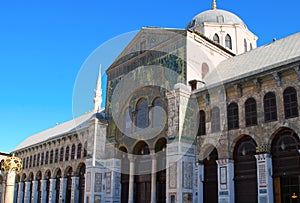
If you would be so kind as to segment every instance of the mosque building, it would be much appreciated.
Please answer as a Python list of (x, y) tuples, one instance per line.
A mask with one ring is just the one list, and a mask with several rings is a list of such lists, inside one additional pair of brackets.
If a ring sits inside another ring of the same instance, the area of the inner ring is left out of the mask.
[[(300, 87), (300, 32), (257, 48), (257, 36), (249, 30), (241, 18), (230, 12), (218, 9), (214, 0), (211, 9), (200, 13), (191, 20), (184, 29), (148, 27), (142, 28), (106, 71), (107, 79), (105, 108), (101, 110), (101, 75), (98, 76), (94, 100), (94, 111), (31, 136), (26, 139), (12, 152), (23, 161), (23, 169), (16, 177), (14, 203), (42, 202), (129, 203), (245, 203), (249, 202), (274, 203), (300, 202), (300, 121), (299, 117)], [(0, 180), (4, 183), (5, 176), (1, 175)]]

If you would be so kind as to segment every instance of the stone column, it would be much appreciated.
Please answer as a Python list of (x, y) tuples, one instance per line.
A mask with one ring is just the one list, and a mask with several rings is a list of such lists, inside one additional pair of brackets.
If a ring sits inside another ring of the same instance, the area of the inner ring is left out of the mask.
[(55, 202), (56, 198), (56, 192), (55, 188), (56, 184), (56, 179), (50, 179), (50, 183), (49, 198), (49, 202)]
[(262, 153), (264, 154), (259, 154), (255, 155), (257, 163), (257, 175), (258, 199), (258, 203), (272, 203), (274, 202), (273, 189), (272, 169), (272, 161), (269, 154), (267, 153)]
[(18, 190), (18, 183), (16, 184), (15, 182), (14, 187), (14, 200), (12, 201), (17, 202)]
[(151, 155), (152, 161), (152, 166), (151, 181), (151, 203), (156, 203), (156, 176), (157, 166), (157, 162), (155, 153), (154, 151)]
[(43, 203), (47, 203), (47, 180), (41, 180), (41, 202)]
[(134, 201), (134, 180), (135, 164), (135, 159), (134, 155), (129, 154), (128, 157), (128, 158), (130, 162), (129, 184), (129, 190), (128, 199), (128, 203), (133, 203)]
[(38, 186), (38, 181), (32, 181), (32, 187), (31, 202), (33, 203), (37, 203), (38, 201), (38, 190), (37, 192)]
[(79, 194), (78, 186), (79, 182), (79, 177), (74, 176), (72, 177), (72, 181), (71, 196), (71, 201), (72, 203), (76, 203), (78, 202)]
[(31, 186), (31, 182), (25, 182), (25, 194), (24, 203), (29, 203), (31, 198), (30, 190)]
[(21, 159), (18, 158), (13, 155), (11, 156), (13, 157), (8, 157), (2, 160), (1, 165), (1, 171), (2, 169), (5, 173), (6, 171), (6, 177), (5, 196), (5, 203), (13, 203), (14, 199), (14, 191), (15, 179), (16, 173), (20, 172), (22, 168), (22, 166)]
[(65, 202), (67, 185), (67, 178), (60, 178), (60, 194), (59, 194), (60, 196), (59, 201), (60, 203), (64, 203)]
[(219, 202), (235, 202), (234, 197), (235, 197), (234, 190), (234, 180), (233, 182), (234, 174), (234, 165), (233, 160), (229, 159), (219, 159), (221, 160), (217, 160), (218, 168), (218, 192), (219, 198), (218, 196)]
[(18, 187), (18, 192), (17, 203), (22, 203), (22, 202), (24, 196), (23, 192), (24, 182), (19, 182), (18, 186), (19, 188)]
[(198, 196), (197, 194), (198, 198), (198, 203), (203, 203), (204, 199), (203, 198), (203, 194), (204, 188), (203, 184), (204, 178), (204, 166), (202, 162), (198, 162), (197, 164), (198, 170), (198, 179), (197, 177), (198, 186), (197, 190)]

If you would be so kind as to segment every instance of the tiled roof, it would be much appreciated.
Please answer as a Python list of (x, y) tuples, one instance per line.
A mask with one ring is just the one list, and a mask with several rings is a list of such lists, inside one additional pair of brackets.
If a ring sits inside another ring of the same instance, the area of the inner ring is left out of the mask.
[(253, 50), (237, 56), (231, 58), (223, 61), (217, 66), (215, 71), (208, 76), (206, 83), (209, 85), (213, 85), (218, 81), (224, 84), (233, 81), (270, 70), (280, 66), (292, 63), (300, 60), (300, 32), (297, 33), (282, 39), (260, 47)]
[(46, 141), (58, 136), (69, 133), (75, 132), (75, 131), (83, 128), (88, 127), (88, 122), (95, 114), (94, 112), (90, 112), (81, 116), (55, 126), (46, 130), (33, 135), (25, 139), (22, 143), (17, 146), (14, 150), (15, 151), (34, 145), (38, 143)]

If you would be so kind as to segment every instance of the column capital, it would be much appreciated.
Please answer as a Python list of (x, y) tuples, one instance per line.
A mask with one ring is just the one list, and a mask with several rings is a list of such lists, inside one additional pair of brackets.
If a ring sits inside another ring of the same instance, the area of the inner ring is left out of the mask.
[(128, 154), (128, 158), (130, 162), (135, 162), (135, 161), (137, 157), (137, 155), (132, 154)]
[(220, 165), (225, 165), (230, 163), (234, 163), (234, 160), (227, 158), (222, 159), (216, 160), (217, 164)]

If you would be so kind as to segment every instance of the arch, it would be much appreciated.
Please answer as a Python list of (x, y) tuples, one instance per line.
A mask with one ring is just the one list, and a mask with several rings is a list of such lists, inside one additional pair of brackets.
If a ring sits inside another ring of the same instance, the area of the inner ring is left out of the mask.
[(81, 158), (82, 150), (82, 145), (80, 142), (77, 146), (77, 159), (80, 159)]
[(50, 189), (51, 191), (50, 186), (51, 172), (52, 171), (48, 170), (45, 172), (44, 178), (46, 181), (46, 191), (45, 189), (46, 193), (46, 202), (49, 202), (50, 196)]
[(288, 128), (280, 128), (275, 134), (272, 140), (271, 148), (273, 175), (274, 192), (275, 202), (290, 202), (290, 196), (295, 193), (295, 194), (299, 194), (300, 188), (300, 170), (299, 172), (300, 164), (300, 156), (299, 152), (300, 148), (300, 141), (299, 137), (292, 129)]
[(47, 165), (49, 160), (49, 151), (46, 151), (45, 160), (45, 165)]
[(55, 202), (57, 203), (59, 202), (60, 186), (60, 179), (62, 176), (62, 172), (60, 168), (56, 168), (58, 169), (55, 169), (54, 174), (54, 178), (56, 179), (55, 186)]
[(71, 148), (71, 160), (74, 160), (75, 156), (75, 153), (76, 147), (74, 143)]
[(288, 87), (284, 90), (283, 94), (284, 106), (285, 118), (287, 119), (297, 117), (299, 116), (298, 105), (298, 101), (297, 92), (295, 88), (293, 87)]
[(276, 121), (277, 119), (277, 107), (276, 96), (274, 92), (269, 92), (264, 95), (263, 104), (264, 102), (264, 116), (265, 122), (269, 122)]
[(53, 158), (54, 152), (53, 154), (53, 149), (50, 151), (50, 155), (49, 164), (52, 164), (53, 162)]
[(22, 176), (21, 180), (24, 182), (25, 182), (27, 177), (26, 173), (23, 173)]
[(202, 63), (201, 70), (201, 74), (203, 80), (205, 77), (209, 72), (209, 67), (207, 63)]
[(213, 41), (216, 43), (220, 44), (220, 39), (217, 33), (215, 33), (215, 35), (213, 37)]
[(248, 50), (247, 41), (248, 40), (244, 39), (244, 52), (247, 52)]
[(78, 175), (79, 179), (78, 185), (79, 195), (79, 202), (84, 202), (84, 198), (85, 186), (85, 179), (86, 167), (84, 163), (80, 163), (77, 170)]
[(38, 201), (38, 203), (41, 203), (42, 201), (42, 181), (41, 183), (42, 179), (42, 172), (40, 171), (39, 170), (36, 174), (37, 188), (38, 195), (37, 193)]
[(149, 126), (149, 118), (148, 101), (144, 98), (142, 98), (137, 102), (135, 110), (136, 108), (135, 118), (134, 120), (135, 126), (138, 130), (146, 128)]
[(217, 149), (211, 145), (208, 148), (209, 150), (203, 161), (204, 170), (203, 189), (203, 196), (204, 202), (218, 202), (218, 181), (217, 177), (218, 177), (217, 173), (218, 167), (217, 165), (218, 155)]
[(34, 180), (34, 176), (33, 172), (30, 172), (28, 176), (27, 181), (33, 181)]
[(61, 177), (62, 176), (62, 172), (60, 168), (56, 168), (53, 173), (53, 178)]
[(230, 35), (228, 33), (225, 37), (225, 47), (231, 49), (232, 49), (232, 40)]
[(61, 147), (60, 150), (60, 157), (59, 161), (62, 162), (64, 159), (64, 147)]
[(251, 97), (247, 99), (245, 103), (245, 115), (246, 127), (257, 125), (257, 107), (256, 100), (252, 97)]
[(129, 164), (128, 153), (127, 155), (128, 150), (126, 146), (123, 145), (119, 147), (119, 150), (121, 153), (122, 151), (120, 159), (121, 157), (121, 202), (128, 202), (129, 183)]
[(71, 200), (71, 196), (72, 182), (73, 168), (70, 166), (68, 166), (65, 171), (65, 176), (67, 179), (66, 193), (65, 196), (66, 194), (65, 199), (66, 201), (64, 202), (70, 202)]
[(200, 110), (199, 113), (199, 124), (198, 131), (197, 135), (199, 136), (207, 134), (206, 133), (206, 114), (204, 110)]
[(220, 130), (220, 109), (217, 107), (213, 107), (211, 111), (211, 129), (212, 133), (217, 132), (221, 131)]
[(254, 139), (247, 135), (242, 135), (238, 140), (234, 148), (233, 156), (234, 162), (234, 166), (235, 200), (237, 202), (257, 202), (257, 197), (258, 193), (257, 188), (257, 168), (255, 155), (256, 153), (256, 149), (257, 145)]
[(138, 141), (135, 145), (133, 149), (133, 154), (137, 155), (141, 155), (150, 154), (150, 152), (148, 144), (144, 141)]
[(70, 148), (71, 147), (67, 146), (65, 152), (65, 161), (68, 161), (69, 160)]
[(163, 151), (166, 147), (167, 142), (166, 138), (162, 137), (160, 138), (157, 140), (156, 140), (154, 144), (155, 152), (156, 153), (160, 151)]
[(151, 167), (152, 169), (151, 162), (151, 157), (149, 156), (150, 152), (148, 144), (144, 141), (140, 141), (134, 146), (133, 150), (133, 154), (138, 155), (144, 155), (142, 156), (137, 156), (135, 163), (135, 173), (138, 175), (135, 175), (134, 179), (134, 183), (136, 186), (134, 190), (134, 202), (141, 202), (150, 203), (151, 197), (151, 190), (150, 192), (151, 184)]
[(152, 105), (153, 106), (152, 113), (152, 127), (154, 128), (161, 127), (163, 122), (163, 108), (162, 110), (163, 106), (162, 99), (159, 97), (157, 97), (153, 100)]
[(54, 163), (57, 163), (58, 161), (58, 157), (59, 149), (57, 147), (55, 150), (54, 161)]
[(229, 104), (227, 108), (227, 118), (228, 130), (238, 129), (239, 127), (239, 111), (238, 104), (234, 102), (233, 102)]

